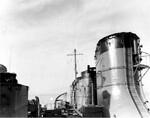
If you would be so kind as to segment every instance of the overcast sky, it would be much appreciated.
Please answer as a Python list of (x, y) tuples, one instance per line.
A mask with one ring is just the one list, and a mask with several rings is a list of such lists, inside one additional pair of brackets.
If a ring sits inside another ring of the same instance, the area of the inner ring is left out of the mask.
[[(141, 43), (143, 44), (143, 50), (150, 53), (150, 39), (149, 41), (150, 33), (150, 4), (149, 0), (88, 0), (1, 0), (0, 3), (0, 53), (1, 57), (0, 59), (0, 63), (6, 65), (9, 71), (17, 73), (17, 76), (19, 83), (27, 85), (30, 87), (29, 92), (29, 96), (35, 95), (39, 96), (42, 95), (56, 95), (66, 91), (71, 83), (74, 79), (74, 72), (73, 57), (68, 57), (67, 54), (72, 53), (74, 48), (77, 48), (77, 53), (83, 53), (84, 55), (77, 57), (78, 61), (78, 72), (84, 71), (89, 63), (91, 66), (95, 66), (94, 57), (94, 53), (96, 46), (97, 42), (103, 37), (110, 34), (118, 32), (133, 32), (137, 34), (141, 39)], [(144, 89), (148, 98), (150, 98), (150, 92), (148, 89), (150, 82), (150, 73), (144, 79)]]

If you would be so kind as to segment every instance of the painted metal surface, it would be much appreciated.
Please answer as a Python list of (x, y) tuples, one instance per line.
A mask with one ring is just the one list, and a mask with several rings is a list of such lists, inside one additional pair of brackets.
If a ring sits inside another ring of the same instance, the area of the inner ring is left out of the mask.
[(0, 117), (27, 117), (27, 108), (28, 100), (27, 102), (28, 98), (28, 88), (29, 87), (25, 86), (19, 84), (15, 85), (1, 84), (0, 85)]
[(79, 109), (83, 106), (94, 105), (96, 104), (96, 86), (95, 69), (93, 72), (93, 70), (91, 71), (84, 71), (81, 73), (81, 77), (79, 77), (72, 83), (71, 90), (72, 94), (71, 95), (71, 103), (74, 104), (77, 109)]
[(77, 78), (77, 80), (75, 88), (75, 98), (77, 109), (81, 108), (82, 106), (86, 106), (90, 104), (92, 104), (92, 94), (90, 93), (92, 93), (91, 89), (92, 91), (91, 79), (89, 78), (89, 74), (87, 72), (83, 72), (82, 75), (82, 77)]
[(104, 38), (98, 42), (96, 51), (95, 56), (96, 61), (97, 83), (97, 99), (98, 105), (102, 105), (106, 108), (107, 108), (109, 112), (111, 117), (126, 118), (130, 117), (139, 118), (145, 118), (150, 117), (150, 116), (147, 110), (144, 105), (144, 101), (142, 101), (141, 97), (140, 84), (138, 83), (138, 79), (139, 77), (138, 72), (134, 73), (134, 69), (133, 66), (135, 63), (134, 59), (134, 55), (138, 54), (138, 49), (139, 41), (138, 37), (134, 34), (130, 33), (117, 33)]
[(14, 73), (9, 73), (5, 72), (7, 73), (0, 73), (0, 117), (27, 117), (27, 112), (28, 114), (27, 110), (28, 100), (28, 87), (17, 83), (16, 76), (16, 74)]

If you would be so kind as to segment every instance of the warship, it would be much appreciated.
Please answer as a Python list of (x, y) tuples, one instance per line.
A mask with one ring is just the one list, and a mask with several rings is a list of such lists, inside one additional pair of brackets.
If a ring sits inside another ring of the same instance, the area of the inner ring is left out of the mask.
[[(15, 73), (11, 73), (7, 72), (7, 67), (0, 65), (0, 102), (0, 116), (3, 117), (97, 117), (104, 118), (102, 117), (113, 118), (132, 118), (130, 117), (139, 118), (150, 118), (150, 110), (147, 104), (148, 102), (145, 97), (143, 90), (142, 78), (150, 68), (149, 65), (142, 64), (143, 54), (140, 43), (140, 38), (136, 34), (129, 32), (121, 32), (119, 33), (111, 34), (99, 40), (96, 46), (95, 55), (95, 67), (91, 67), (88, 65), (86, 70), (82, 72), (78, 78), (75, 70), (75, 80), (71, 83), (69, 100), (66, 99), (67, 93), (65, 92), (57, 96), (55, 100), (53, 109), (49, 109), (41, 106), (39, 97), (35, 96), (36, 99), (28, 100), (28, 86), (18, 84)], [(142, 71), (146, 70), (144, 74)], [(75, 65), (76, 68), (76, 62)]]

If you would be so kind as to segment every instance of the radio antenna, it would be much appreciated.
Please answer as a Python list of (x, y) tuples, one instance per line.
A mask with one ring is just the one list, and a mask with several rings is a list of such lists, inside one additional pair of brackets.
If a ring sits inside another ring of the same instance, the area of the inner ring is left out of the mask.
[(79, 55), (84, 55), (82, 53), (78, 53), (78, 55), (76, 49), (74, 49), (74, 53), (72, 54), (67, 54), (67, 56), (74, 56), (74, 65), (75, 77), (75, 81), (77, 78), (77, 73), (78, 75), (77, 68), (77, 63), (76, 59), (77, 61), (76, 56)]

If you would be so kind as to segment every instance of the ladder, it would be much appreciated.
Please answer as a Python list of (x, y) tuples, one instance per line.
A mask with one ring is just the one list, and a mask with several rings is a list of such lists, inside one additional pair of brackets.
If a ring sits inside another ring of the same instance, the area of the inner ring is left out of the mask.
[(143, 101), (141, 100), (139, 95), (138, 94), (135, 85), (136, 87), (136, 85), (133, 73), (133, 69), (132, 56), (132, 51), (131, 51), (132, 49), (130, 48), (128, 49), (127, 50), (127, 73), (128, 77), (127, 75), (128, 88), (129, 92), (134, 103), (137, 109), (137, 110), (139, 113), (141, 117), (142, 118), (146, 118), (150, 117), (150, 115), (149, 115), (147, 110), (144, 105)]

